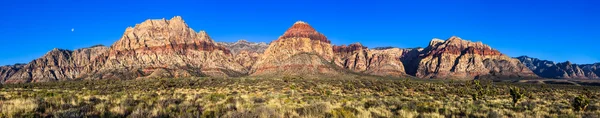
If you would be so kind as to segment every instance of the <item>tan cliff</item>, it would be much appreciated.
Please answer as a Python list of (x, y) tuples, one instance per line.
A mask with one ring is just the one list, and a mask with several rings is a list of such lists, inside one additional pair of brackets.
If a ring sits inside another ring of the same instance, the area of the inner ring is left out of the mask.
[(107, 59), (95, 62), (96, 70), (88, 74), (88, 78), (96, 79), (115, 78), (138, 78), (177, 77), (200, 76), (215, 76), (224, 77), (245, 75), (248, 71), (241, 65), (234, 62), (233, 57), (230, 51), (224, 47), (216, 44), (205, 31), (196, 32), (187, 25), (180, 16), (175, 16), (169, 20), (163, 19), (147, 20), (133, 27), (127, 28), (121, 39), (113, 44), (106, 54), (102, 55)]
[(269, 47), (265, 51), (261, 57), (252, 68), (251, 73), (254, 75), (273, 75), (271, 74), (285, 75), (320, 74), (326, 74), (333, 75), (341, 73), (329, 62), (333, 59), (334, 55), (332, 46), (327, 38), (322, 34), (316, 31), (313, 27), (306, 23), (301, 21), (298, 21), (293, 25), (281, 36), (276, 40), (270, 43)]

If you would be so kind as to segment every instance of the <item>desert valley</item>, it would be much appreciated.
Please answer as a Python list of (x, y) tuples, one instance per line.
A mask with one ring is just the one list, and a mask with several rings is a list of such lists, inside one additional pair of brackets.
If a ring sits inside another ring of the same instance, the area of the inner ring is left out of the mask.
[(242, 40), (235, 42), (218, 42), (212, 39), (206, 31), (194, 31), (179, 15), (169, 19), (149, 19), (125, 29), (122, 37), (110, 46), (99, 45), (73, 50), (55, 48), (39, 58), (25, 64), (0, 66), (0, 80), (2, 87), (0, 94), (1, 117), (259, 117), (263, 118), (284, 117), (338, 117), (343, 118), (362, 117), (600, 117), (600, 63), (588, 64), (574, 64), (568, 61), (559, 63), (527, 56), (511, 57), (483, 43), (463, 39), (457, 36), (450, 36), (446, 39), (433, 38), (425, 48), (367, 47), (358, 42), (346, 45), (333, 45), (326, 35), (320, 33), (307, 22), (297, 21), (277, 39), (267, 43)]

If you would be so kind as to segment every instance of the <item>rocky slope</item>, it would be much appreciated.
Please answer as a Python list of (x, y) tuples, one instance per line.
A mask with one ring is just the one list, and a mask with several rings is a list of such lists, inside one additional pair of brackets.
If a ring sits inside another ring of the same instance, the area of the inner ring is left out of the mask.
[(463, 79), (485, 77), (520, 77), (536, 77), (536, 75), (525, 66), (519, 62), (519, 60), (511, 58), (488, 46), (480, 42), (473, 42), (467, 41), (455, 36), (453, 36), (447, 40), (433, 39), (423, 53), (419, 55), (418, 66), (412, 66), (416, 67), (415, 76), (422, 78), (452, 78)]
[(13, 83), (36, 82), (45, 82), (52, 81), (71, 80), (78, 79), (80, 74), (90, 71), (85, 69), (85, 65), (86, 67), (100, 55), (107, 51), (108, 48), (104, 46), (94, 46), (94, 47), (79, 49), (74, 51), (61, 49), (56, 48), (50, 51), (43, 56), (23, 66), (11, 76), (4, 81), (7, 83)]
[(247, 69), (249, 70), (256, 62), (264, 52), (264, 51), (269, 45), (265, 43), (261, 42), (262, 43), (257, 43), (249, 42), (245, 40), (239, 40), (239, 41), (231, 43), (230, 43), (219, 42), (219, 44), (225, 47), (230, 50), (233, 55), (234, 61), (243, 66)]
[(14, 64), (16, 65), (12, 65), (0, 66), (0, 83), (4, 83), (7, 79), (11, 77), (17, 72), (21, 69), (22, 69), (25, 64)]
[(355, 43), (347, 46), (344, 45), (340, 46), (334, 46), (333, 49), (336, 55), (335, 60), (336, 65), (348, 70), (358, 73), (369, 75), (389, 76), (393, 76), (397, 77), (405, 75), (404, 66), (400, 59), (403, 54), (403, 50), (398, 48), (389, 48), (377, 50), (371, 50), (364, 46), (359, 43)]
[(542, 60), (526, 56), (521, 56), (516, 58), (529, 68), (540, 77), (549, 78), (575, 79), (600, 79), (597, 74), (600, 74), (600, 70), (597, 68), (600, 67), (600, 64), (585, 64), (581, 65), (573, 64), (569, 61), (560, 63), (556, 63), (552, 61)]
[(252, 75), (295, 75), (318, 74), (324, 74), (333, 75), (341, 73), (331, 65), (331, 61), (335, 55), (334, 55), (332, 46), (327, 38), (322, 34), (316, 31), (313, 27), (302, 21), (298, 21), (276, 40), (270, 43), (269, 47), (265, 51), (261, 57), (252, 68)]
[(133, 27), (127, 28), (122, 38), (113, 44), (106, 54), (103, 55), (106, 59), (94, 63), (93, 67), (98, 68), (86, 76), (89, 78), (95, 79), (114, 78), (118, 79), (127, 78), (140, 78), (175, 77), (198, 76), (217, 76), (221, 77), (230, 76), (241, 76), (247, 74), (247, 69), (235, 62), (232, 57), (231, 51), (213, 41), (205, 31), (196, 32), (187, 25), (181, 17), (177, 16), (168, 20), (164, 19), (147, 20)]

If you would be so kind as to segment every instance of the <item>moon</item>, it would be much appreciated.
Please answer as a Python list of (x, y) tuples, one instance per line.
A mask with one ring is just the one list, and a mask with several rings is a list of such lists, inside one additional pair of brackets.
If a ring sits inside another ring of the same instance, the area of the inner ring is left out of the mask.
[(74, 32), (74, 28), (72, 28), (71, 31)]

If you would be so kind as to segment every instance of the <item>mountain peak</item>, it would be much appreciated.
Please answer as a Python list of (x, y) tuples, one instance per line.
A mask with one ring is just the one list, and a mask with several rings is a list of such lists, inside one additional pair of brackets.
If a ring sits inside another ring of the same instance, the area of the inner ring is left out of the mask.
[(293, 24), (306, 24), (308, 23), (298, 20), (300, 21), (298, 21)]
[(288, 30), (284, 33), (285, 34), (278, 39), (294, 38), (308, 38), (312, 40), (316, 40), (327, 43), (330, 43), (330, 41), (322, 34), (318, 32), (311, 26), (307, 23), (302, 21), (298, 21), (288, 29)]
[(455, 40), (461, 40), (463, 39), (457, 36), (451, 36), (448, 40), (448, 41)]

